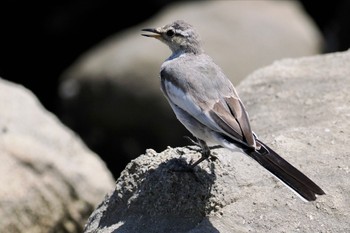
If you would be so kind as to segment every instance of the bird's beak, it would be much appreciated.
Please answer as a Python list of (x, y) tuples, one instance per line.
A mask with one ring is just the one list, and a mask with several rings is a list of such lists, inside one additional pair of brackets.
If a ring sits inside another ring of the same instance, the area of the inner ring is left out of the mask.
[(162, 38), (161, 37), (161, 34), (158, 29), (152, 28), (145, 28), (147, 29), (143, 29), (140, 31), (150, 32), (155, 34), (141, 34), (142, 36), (151, 37), (158, 39)]

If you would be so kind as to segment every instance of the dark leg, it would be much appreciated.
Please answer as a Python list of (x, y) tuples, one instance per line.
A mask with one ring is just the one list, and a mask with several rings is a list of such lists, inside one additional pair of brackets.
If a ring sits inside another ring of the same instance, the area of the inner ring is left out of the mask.
[(198, 144), (201, 148), (202, 149), (201, 152), (202, 155), (200, 159), (195, 162), (191, 164), (190, 168), (192, 169), (200, 163), (205, 160), (209, 158), (210, 154), (210, 149), (205, 142), (206, 141), (204, 141), (200, 139), (196, 139), (198, 140)]

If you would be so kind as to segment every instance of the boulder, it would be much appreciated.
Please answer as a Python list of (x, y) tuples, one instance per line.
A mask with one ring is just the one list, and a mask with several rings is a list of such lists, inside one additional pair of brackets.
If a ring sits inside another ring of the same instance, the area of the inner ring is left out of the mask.
[(108, 170), (105, 164), (95, 153), (91, 152), (77, 135), (59, 121), (57, 117), (45, 109), (31, 91), (20, 85), (0, 79), (0, 181), (1, 185), (0, 192), (0, 232), (8, 232), (15, 233), (24, 232), (29, 233), (52, 232), (81, 232), (84, 224), (93, 210), (101, 201), (107, 192), (112, 190), (114, 186), (114, 180), (112, 175)]
[(200, 157), (196, 147), (183, 147), (169, 148), (159, 153), (151, 149), (130, 162), (117, 181), (114, 192), (110, 193), (89, 218), (84, 233), (135, 232), (153, 233), (162, 232), (176, 233), (185, 232), (225, 233), (238, 232), (346, 232), (350, 230), (348, 217), (350, 208), (349, 196), (350, 190), (349, 170), (350, 166), (348, 145), (350, 130), (350, 97), (348, 88), (350, 84), (350, 51), (337, 53), (280, 60), (253, 73), (238, 86), (238, 91), (250, 115), (253, 129), (258, 135), (260, 139), (276, 150), (279, 154), (313, 180), (325, 191), (326, 195), (319, 196), (314, 202), (304, 202), (257, 163), (244, 154), (223, 149), (212, 149), (213, 158), (203, 162), (191, 172), (180, 172), (180, 168)]

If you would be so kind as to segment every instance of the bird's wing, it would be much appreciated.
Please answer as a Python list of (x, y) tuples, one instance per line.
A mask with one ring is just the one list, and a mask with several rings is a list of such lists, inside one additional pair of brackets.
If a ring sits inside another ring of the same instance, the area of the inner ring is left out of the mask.
[[(224, 97), (224, 104), (220, 101), (215, 103), (213, 107), (209, 112), (210, 117), (215, 121), (215, 123), (219, 125), (221, 129), (227, 133), (232, 137), (240, 138), (247, 146), (255, 148), (255, 138), (251, 128), (248, 115), (240, 99), (236, 96)], [(228, 109), (224, 105), (225, 103), (228, 107)]]
[[(195, 69), (190, 72), (181, 72), (177, 69), (176, 73), (171, 69), (162, 69), (161, 74), (161, 88), (170, 103), (183, 110), (201, 123), (214, 131), (225, 135), (249, 147), (255, 147), (255, 139), (251, 130), (248, 116), (243, 105), (229, 80), (222, 78), (223, 73), (218, 80), (216, 77), (208, 77), (208, 70), (203, 69)], [(222, 86), (226, 89), (221, 90)], [(217, 82), (224, 82), (222, 83), (215, 83)]]

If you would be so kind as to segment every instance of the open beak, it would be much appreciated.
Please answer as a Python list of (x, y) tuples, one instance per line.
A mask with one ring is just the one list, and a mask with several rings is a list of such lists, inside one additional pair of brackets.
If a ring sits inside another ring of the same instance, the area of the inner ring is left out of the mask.
[(157, 29), (153, 28), (145, 28), (147, 29), (143, 29), (140, 31), (150, 32), (155, 34), (141, 34), (142, 36), (151, 37), (158, 39), (162, 38), (161, 37), (161, 34)]

